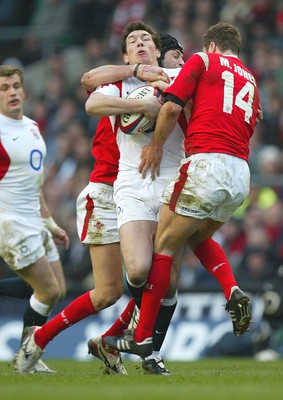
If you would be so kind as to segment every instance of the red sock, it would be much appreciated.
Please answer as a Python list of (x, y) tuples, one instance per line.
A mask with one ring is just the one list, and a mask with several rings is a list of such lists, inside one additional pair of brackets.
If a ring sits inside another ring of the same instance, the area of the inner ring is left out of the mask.
[(107, 336), (117, 336), (122, 335), (124, 330), (127, 329), (128, 326), (131, 320), (133, 312), (135, 306), (135, 302), (133, 298), (132, 298), (127, 305), (125, 309), (113, 324), (102, 336), (102, 338), (106, 337)]
[(93, 306), (90, 296), (90, 292), (87, 292), (76, 299), (67, 306), (63, 311), (58, 314), (53, 318), (42, 326), (35, 334), (34, 338), (37, 345), (43, 350), (49, 342), (57, 335), (62, 331), (90, 315), (97, 313)]
[(170, 285), (170, 279), (171, 267), (173, 262), (173, 258), (165, 255), (157, 254), (153, 254), (153, 261), (144, 289), (141, 303), (139, 324), (138, 325), (135, 332), (135, 341), (140, 342), (144, 341), (147, 337), (152, 337), (156, 319), (160, 308), (160, 304), (164, 297)]
[(198, 244), (195, 249), (194, 253), (201, 263), (217, 280), (221, 286), (223, 290), (226, 300), (228, 301), (230, 297), (231, 288), (238, 285), (233, 274), (232, 268), (228, 260), (224, 251), (219, 244), (210, 238)]

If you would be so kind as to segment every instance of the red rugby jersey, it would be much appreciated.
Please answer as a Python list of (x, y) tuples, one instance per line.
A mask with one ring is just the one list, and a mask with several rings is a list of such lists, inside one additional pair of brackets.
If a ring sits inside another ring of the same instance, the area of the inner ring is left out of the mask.
[(166, 89), (165, 94), (167, 100), (171, 100), (183, 106), (187, 101), (192, 100), (193, 106), (186, 134), (185, 147), (187, 155), (203, 152), (216, 152), (230, 154), (248, 160), (249, 148), (249, 140), (253, 133), (259, 105), (259, 94), (255, 80), (252, 74), (236, 56), (200, 52), (193, 55), (185, 64), (173, 83)]

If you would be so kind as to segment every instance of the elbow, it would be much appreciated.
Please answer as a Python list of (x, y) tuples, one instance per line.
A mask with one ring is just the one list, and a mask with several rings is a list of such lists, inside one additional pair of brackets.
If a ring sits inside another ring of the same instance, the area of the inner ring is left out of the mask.
[(81, 79), (81, 84), (86, 90), (90, 91), (94, 91), (96, 89), (97, 85), (95, 83), (93, 78), (89, 72), (86, 73), (85, 72)]
[(91, 105), (87, 103), (85, 105), (85, 109), (86, 113), (90, 116), (94, 116), (95, 115), (93, 111), (93, 107), (91, 107)]
[(98, 102), (93, 100), (93, 97), (92, 99), (88, 99), (85, 104), (85, 109), (86, 113), (90, 116), (101, 116), (99, 107), (99, 103)]
[(87, 83), (89, 79), (88, 77), (88, 73), (84, 73), (84, 74), (81, 79), (81, 84), (86, 90), (87, 88)]
[(92, 114), (93, 116), (92, 110), (93, 112), (92, 102), (91, 104), (90, 99), (88, 99), (85, 104), (85, 110), (87, 114), (91, 116)]

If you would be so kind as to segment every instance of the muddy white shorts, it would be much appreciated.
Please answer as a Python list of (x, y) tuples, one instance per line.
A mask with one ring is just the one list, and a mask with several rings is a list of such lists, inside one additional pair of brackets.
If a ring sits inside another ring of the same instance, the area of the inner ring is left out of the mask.
[(42, 257), (46, 255), (50, 263), (59, 260), (59, 254), (51, 234), (43, 224), (41, 217), (36, 215), (32, 216), (28, 215), (18, 215), (6, 212), (4, 213), (0, 212), (0, 255), (14, 272), (15, 271), (20, 270), (34, 263)]
[(82, 191), (79, 195), (77, 201), (77, 229), (80, 239), (83, 244), (107, 244), (119, 242), (119, 237), (117, 223), (117, 214), (116, 205), (113, 198), (113, 187), (105, 184), (89, 182), (89, 183)]
[(166, 169), (166, 171), (162, 170), (160, 176), (153, 181), (149, 176), (143, 179), (137, 171), (119, 173), (117, 179), (114, 183), (114, 198), (117, 206), (118, 222), (118, 228), (130, 221), (145, 220), (157, 222), (159, 218), (160, 210), (162, 204), (160, 198), (165, 187), (176, 175), (178, 169)]
[(182, 161), (177, 178), (170, 182), (164, 191), (162, 197), (162, 202), (170, 205), (170, 209), (178, 214), (193, 217), (199, 219), (210, 218), (217, 221), (226, 222), (249, 194), (250, 186), (250, 172), (249, 167), (246, 161), (240, 158), (229, 155), (217, 153), (201, 153), (188, 157)]

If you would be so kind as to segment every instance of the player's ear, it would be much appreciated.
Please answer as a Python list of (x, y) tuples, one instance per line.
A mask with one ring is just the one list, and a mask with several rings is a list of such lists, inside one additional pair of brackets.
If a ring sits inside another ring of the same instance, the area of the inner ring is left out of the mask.
[(216, 43), (215, 42), (211, 42), (209, 45), (208, 52), (215, 53), (216, 51)]
[(125, 52), (123, 55), (123, 60), (125, 64), (129, 64), (129, 58), (127, 54)]
[(161, 51), (158, 49), (156, 49), (156, 55), (157, 59), (159, 59), (161, 55)]

